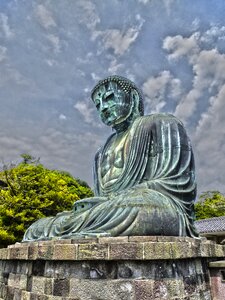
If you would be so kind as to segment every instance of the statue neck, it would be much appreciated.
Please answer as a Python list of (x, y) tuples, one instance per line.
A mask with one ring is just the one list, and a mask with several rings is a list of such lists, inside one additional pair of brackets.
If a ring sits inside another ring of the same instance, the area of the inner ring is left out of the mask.
[(128, 129), (138, 116), (139, 118), (140, 116), (139, 112), (137, 113), (132, 112), (128, 118), (124, 121), (120, 123), (115, 125), (114, 127), (113, 125), (113, 128), (116, 132), (116, 134), (120, 134), (127, 131)]
[(116, 134), (120, 134), (124, 132), (126, 132), (129, 127), (131, 123), (126, 121), (123, 122), (115, 125), (113, 128), (116, 132)]

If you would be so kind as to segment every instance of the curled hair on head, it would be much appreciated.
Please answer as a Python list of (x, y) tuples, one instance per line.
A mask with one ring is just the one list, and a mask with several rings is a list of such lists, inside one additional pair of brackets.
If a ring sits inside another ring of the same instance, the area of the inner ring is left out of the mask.
[(126, 94), (130, 94), (133, 89), (136, 91), (139, 97), (139, 101), (138, 108), (140, 115), (144, 115), (144, 109), (143, 96), (141, 92), (132, 81), (124, 77), (116, 75), (113, 75), (99, 81), (96, 86), (95, 86), (91, 92), (91, 96), (93, 100), (93, 95), (96, 90), (101, 86), (109, 83), (110, 82), (116, 82), (120, 87)]

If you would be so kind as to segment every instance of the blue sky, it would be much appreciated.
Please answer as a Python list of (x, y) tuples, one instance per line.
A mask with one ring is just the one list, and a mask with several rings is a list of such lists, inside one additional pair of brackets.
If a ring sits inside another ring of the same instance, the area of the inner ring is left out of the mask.
[(180, 0), (74, 0), (0, 0), (0, 7), (0, 137), (0, 159), (2, 163), (18, 162), (21, 153), (28, 153), (39, 158), (46, 167), (68, 171), (74, 176), (85, 180), (92, 186), (92, 164), (95, 153), (112, 131), (101, 123), (90, 99), (90, 91), (98, 80), (112, 74), (122, 75), (134, 81), (144, 92), (146, 114), (157, 112), (166, 112), (174, 114), (183, 121), (191, 139), (195, 153), (196, 169), (199, 193), (209, 190), (218, 190), (225, 192), (225, 36), (225, 2), (221, 0), (192, 0), (186, 1)]

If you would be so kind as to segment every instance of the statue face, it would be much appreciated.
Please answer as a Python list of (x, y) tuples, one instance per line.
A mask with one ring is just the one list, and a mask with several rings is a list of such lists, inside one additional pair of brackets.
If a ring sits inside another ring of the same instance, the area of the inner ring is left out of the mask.
[(111, 82), (106, 85), (102, 85), (98, 88), (96, 90), (93, 96), (93, 100), (100, 115), (101, 119), (103, 123), (109, 126), (114, 126), (123, 122), (128, 118), (131, 113), (132, 109), (131, 97), (122, 90), (119, 85), (115, 82)]

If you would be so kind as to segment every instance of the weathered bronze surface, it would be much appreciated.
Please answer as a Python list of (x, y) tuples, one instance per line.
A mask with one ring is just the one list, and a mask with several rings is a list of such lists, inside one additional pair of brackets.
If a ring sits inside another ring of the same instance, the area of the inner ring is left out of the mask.
[(24, 236), (23, 241), (74, 238), (84, 236), (112, 236), (153, 235), (188, 236), (193, 237), (197, 236), (193, 223), (193, 204), (196, 194), (196, 185), (194, 167), (194, 159), (190, 142), (183, 125), (177, 118), (168, 114), (156, 114), (144, 116), (143, 101), (141, 93), (133, 83), (127, 79), (117, 76), (111, 76), (98, 83), (92, 92), (92, 99), (98, 111), (103, 123), (113, 128), (115, 132), (108, 138), (105, 144), (96, 154), (94, 167), (95, 187), (95, 197), (82, 200), (75, 202), (72, 211), (59, 213), (54, 217), (50, 217), (38, 220), (29, 227)]

